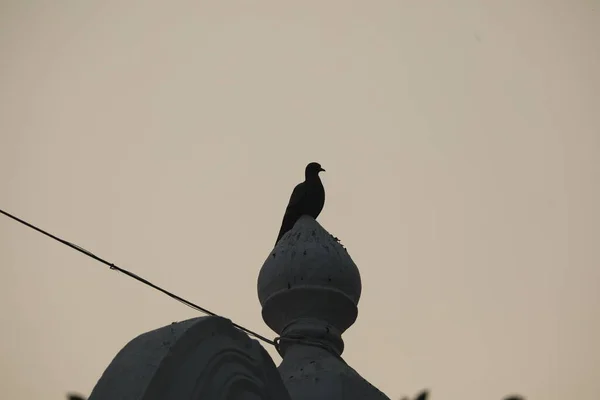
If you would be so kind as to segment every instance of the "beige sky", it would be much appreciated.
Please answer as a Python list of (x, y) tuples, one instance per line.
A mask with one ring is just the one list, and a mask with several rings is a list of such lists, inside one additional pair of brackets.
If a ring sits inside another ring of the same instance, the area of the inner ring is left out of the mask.
[[(489, 0), (249, 2), (153, 1), (0, 1), (0, 207), (42, 226), (241, 324), (274, 337), (261, 319), (256, 290), (256, 276), (276, 237), (285, 205), (308, 160), (323, 164), (327, 201), (319, 221), (345, 244), (362, 272), (363, 290), (357, 323), (347, 332), (345, 358), (359, 372), (393, 399), (431, 387), (434, 399), (498, 399), (513, 391), (532, 399), (597, 398), (600, 394), (600, 209), (600, 2), (592, 0)], [(125, 343), (142, 332), (197, 315), (194, 311), (0, 215), (0, 398), (61, 399), (69, 389), (88, 394), (104, 369)]]

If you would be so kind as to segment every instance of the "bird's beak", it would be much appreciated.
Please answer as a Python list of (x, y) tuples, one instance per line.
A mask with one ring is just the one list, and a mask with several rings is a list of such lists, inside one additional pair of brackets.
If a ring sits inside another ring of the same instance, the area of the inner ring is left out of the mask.
[(322, 168), (320, 168), (319, 171), (322, 172), (326, 172), (326, 170)]

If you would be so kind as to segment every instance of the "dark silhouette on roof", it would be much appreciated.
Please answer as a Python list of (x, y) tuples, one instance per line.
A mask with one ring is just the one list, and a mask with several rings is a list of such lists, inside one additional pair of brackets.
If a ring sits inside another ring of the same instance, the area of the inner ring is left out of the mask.
[(415, 400), (427, 400), (428, 398), (429, 392), (430, 391), (426, 389), (422, 391), (415, 397)]
[(319, 163), (311, 162), (306, 166), (305, 173), (305, 181), (297, 185), (294, 189), (289, 201), (276, 242), (276, 245), (284, 234), (293, 228), (298, 219), (303, 215), (308, 215), (315, 219), (319, 215), (323, 208), (325, 200), (325, 193), (324, 188), (319, 176), (319, 173), (324, 170)]
[[(428, 400), (429, 396), (429, 389), (424, 389), (416, 396), (415, 396), (414, 400)], [(511, 395), (506, 397), (502, 400), (525, 400), (524, 396), (518, 395)], [(410, 400), (410, 398), (406, 396), (405, 396), (400, 400)]]

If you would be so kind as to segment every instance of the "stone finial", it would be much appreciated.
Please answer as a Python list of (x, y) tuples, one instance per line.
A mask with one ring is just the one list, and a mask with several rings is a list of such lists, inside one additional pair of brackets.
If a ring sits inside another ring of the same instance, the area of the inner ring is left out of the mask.
[(361, 278), (357, 267), (344, 247), (316, 221), (308, 216), (303, 216), (287, 234), (279, 241), (262, 266), (258, 280), (258, 295), (262, 308), (263, 318), (267, 325), (282, 337), (281, 348), (285, 351), (287, 339), (302, 337), (318, 341), (323, 345), (333, 349), (339, 356), (343, 350), (342, 333), (354, 323), (357, 317), (357, 307), (361, 293)]
[(363, 378), (341, 358), (344, 346), (341, 336), (357, 319), (357, 307), (361, 293), (361, 278), (357, 267), (344, 247), (317, 222), (309, 216), (302, 216), (293, 228), (281, 238), (264, 263), (258, 278), (258, 294), (262, 309), (263, 318), (267, 325), (280, 335), (279, 350), (283, 360), (278, 369), (292, 400), (335, 400), (390, 399)]

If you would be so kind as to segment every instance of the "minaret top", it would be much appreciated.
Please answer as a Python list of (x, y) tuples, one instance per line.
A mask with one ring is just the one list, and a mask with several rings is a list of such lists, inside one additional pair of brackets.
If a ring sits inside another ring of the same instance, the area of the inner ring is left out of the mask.
[(258, 294), (261, 305), (263, 318), (269, 327), (283, 337), (306, 334), (305, 329), (317, 328), (316, 324), (327, 333), (321, 337), (327, 345), (332, 346), (339, 355), (343, 350), (341, 334), (355, 322), (357, 315), (357, 307), (361, 293), (361, 278), (357, 267), (344, 247), (315, 220), (308, 216), (302, 216), (292, 229), (285, 234), (270, 254), (261, 269), (258, 281)]
[(357, 319), (357, 308), (362, 288), (359, 270), (344, 247), (315, 220), (305, 215), (296, 222), (293, 228), (284, 235), (269, 255), (263, 265), (258, 278), (258, 295), (262, 308), (262, 316), (267, 325), (280, 335), (278, 349), (284, 359), (278, 369), (292, 400), (320, 400), (389, 399), (352, 369), (341, 357), (344, 347), (341, 336)]

